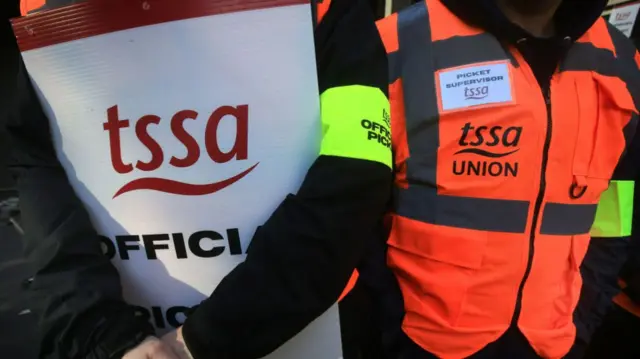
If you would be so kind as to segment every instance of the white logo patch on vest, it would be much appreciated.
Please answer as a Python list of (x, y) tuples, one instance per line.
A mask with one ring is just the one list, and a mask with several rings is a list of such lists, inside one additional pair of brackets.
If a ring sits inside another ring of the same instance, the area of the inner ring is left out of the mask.
[(509, 65), (507, 61), (480, 64), (473, 64), (461, 67), (442, 70), (437, 73), (437, 81), (439, 108), (441, 112), (447, 112), (472, 107), (512, 103), (513, 96)]

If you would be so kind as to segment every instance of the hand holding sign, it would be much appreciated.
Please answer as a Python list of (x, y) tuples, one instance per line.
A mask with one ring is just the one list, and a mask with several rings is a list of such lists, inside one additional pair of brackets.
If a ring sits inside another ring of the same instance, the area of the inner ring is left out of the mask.
[(193, 357), (189, 351), (185, 343), (184, 339), (182, 335), (182, 327), (167, 334), (162, 337), (162, 341), (166, 346), (171, 348), (175, 352), (179, 359), (193, 359)]
[[(56, 153), (74, 190), (87, 209), (92, 222), (121, 277), (124, 299), (147, 312), (159, 335), (181, 322), (187, 310), (201, 302), (214, 290), (220, 281), (243, 260), (252, 236), (288, 194), (296, 192), (319, 152), (321, 135), (319, 98), (309, 0), (252, 0), (232, 1), (210, 0), (157, 0), (143, 2), (123, 0), (95, 0), (19, 19), (13, 23), (23, 59), (48, 121)], [(339, 320), (336, 306), (268, 357), (276, 359), (323, 359), (341, 357)], [(179, 330), (163, 340), (173, 348), (185, 348)], [(138, 347), (124, 359), (156, 358)], [(244, 341), (244, 333), (238, 329), (238, 340)], [(176, 358), (190, 358), (185, 351)], [(77, 63), (88, 65), (78, 72)]]
[(157, 338), (153, 337), (149, 337), (143, 341), (143, 342), (123, 356), (123, 359), (181, 359), (181, 357), (177, 355), (172, 351), (171, 347), (167, 345), (161, 341)]

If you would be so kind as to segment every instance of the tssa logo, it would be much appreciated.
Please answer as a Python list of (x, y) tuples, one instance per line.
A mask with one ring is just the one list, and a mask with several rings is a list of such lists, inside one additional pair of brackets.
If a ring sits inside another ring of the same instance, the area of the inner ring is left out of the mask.
[[(511, 155), (519, 150), (519, 144), (523, 129), (523, 127), (517, 126), (506, 127), (500, 126), (479, 126), (475, 127), (469, 122), (462, 127), (462, 134), (457, 144), (463, 148), (455, 153), (455, 155), (468, 154), (472, 154), (493, 159), (499, 159)], [(457, 175), (492, 176), (490, 177), (505, 176), (517, 177), (519, 163), (515, 162), (491, 160), (477, 160), (473, 161), (469, 160), (454, 160), (452, 172)]]
[(489, 86), (481, 86), (479, 87), (465, 87), (464, 92), (465, 99), (468, 100), (472, 99), (474, 100), (478, 100), (486, 98), (489, 94)]
[[(490, 127), (486, 126), (473, 127), (471, 123), (466, 123), (462, 129), (462, 134), (459, 140), (460, 147), (467, 147), (471, 146), (471, 148), (465, 148), (455, 153), (457, 154), (464, 153), (472, 153), (483, 156), (495, 158), (504, 157), (518, 151), (518, 146), (523, 128), (518, 126), (507, 127), (497, 126)], [(487, 149), (476, 148), (480, 146), (485, 146), (494, 148), (499, 146), (507, 149), (509, 148), (516, 147), (515, 149), (504, 152), (491, 151)]]
[(615, 19), (617, 21), (622, 21), (626, 20), (631, 16), (631, 12), (629, 11), (630, 12), (621, 13), (617, 13)]
[[(204, 150), (211, 161), (218, 164), (226, 163), (234, 160), (239, 161), (248, 159), (248, 128), (249, 108), (247, 104), (235, 106), (222, 106), (214, 110), (208, 118), (204, 133)], [(156, 170), (165, 163), (165, 153), (161, 144), (149, 134), (149, 126), (159, 126), (164, 119), (156, 115), (150, 114), (141, 117), (135, 123), (135, 134), (140, 143), (146, 147), (152, 155), (148, 161), (138, 160), (134, 163), (128, 163), (123, 159), (121, 143), (121, 131), (130, 127), (130, 119), (121, 119), (117, 104), (107, 109), (107, 120), (103, 125), (103, 129), (108, 133), (110, 146), (110, 155), (113, 169), (120, 174), (128, 174), (136, 169), (145, 172), (151, 172)], [(127, 183), (115, 192), (113, 198), (132, 191), (146, 189), (180, 195), (201, 195), (210, 194), (232, 185), (252, 171), (258, 165), (257, 163), (242, 172), (221, 181), (204, 184), (192, 184), (170, 179), (150, 176), (136, 179)], [(196, 121), (201, 118), (198, 112), (186, 109), (175, 113), (168, 122), (173, 135), (186, 149), (186, 155), (182, 157), (171, 156), (168, 160), (168, 164), (176, 168), (187, 168), (192, 166), (201, 158), (201, 147), (193, 136), (185, 130), (184, 123), (188, 120)], [(220, 148), (218, 140), (218, 132), (221, 121), (226, 117), (235, 117), (236, 136), (233, 145), (229, 150), (225, 151)]]

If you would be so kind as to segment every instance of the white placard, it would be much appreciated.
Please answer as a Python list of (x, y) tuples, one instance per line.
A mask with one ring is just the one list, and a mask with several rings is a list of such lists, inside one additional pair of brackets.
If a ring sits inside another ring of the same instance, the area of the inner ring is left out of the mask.
[[(190, 18), (112, 32), (23, 51), (24, 61), (50, 122), (56, 150), (79, 197), (84, 201), (99, 232), (105, 237), (105, 248), (122, 275), (127, 300), (143, 307), (162, 334), (181, 322), (185, 308), (195, 305), (208, 296), (223, 277), (241, 261), (255, 231), (290, 192), (295, 192), (318, 151), (320, 137), (319, 106), (310, 7), (302, 4)], [(268, 358), (277, 359), (337, 359), (341, 357), (339, 321), (336, 306)]]
[(473, 107), (502, 104), (507, 104), (513, 101), (511, 77), (510, 76), (509, 64), (506, 62), (498, 62), (471, 64), (466, 66), (443, 70), (438, 73), (438, 83), (439, 89), (438, 94), (441, 111), (445, 112), (455, 110)]
[(622, 32), (628, 37), (630, 37), (636, 21), (640, 7), (640, 3), (630, 5), (622, 6), (613, 9), (610, 14), (609, 21), (612, 24)]

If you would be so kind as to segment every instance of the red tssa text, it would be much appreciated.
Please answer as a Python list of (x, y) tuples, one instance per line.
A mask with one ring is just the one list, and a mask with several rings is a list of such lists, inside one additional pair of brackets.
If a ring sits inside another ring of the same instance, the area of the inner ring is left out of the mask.
[[(235, 106), (222, 106), (214, 110), (209, 117), (206, 124), (204, 146), (209, 158), (216, 163), (224, 163), (234, 160), (246, 160), (248, 156), (248, 104)], [(157, 169), (164, 163), (165, 155), (161, 145), (150, 135), (148, 130), (151, 125), (157, 126), (162, 122), (162, 118), (156, 115), (150, 114), (141, 117), (135, 123), (135, 134), (138, 139), (151, 153), (151, 158), (146, 162), (138, 159), (135, 164), (126, 162), (122, 157), (121, 140), (121, 131), (130, 127), (130, 119), (120, 119), (117, 105), (110, 107), (107, 111), (107, 120), (103, 125), (104, 130), (108, 132), (110, 147), (111, 160), (114, 170), (121, 174), (125, 174), (133, 171), (134, 167), (142, 171), (153, 171)], [(187, 153), (183, 158), (172, 156), (169, 160), (169, 164), (175, 167), (184, 168), (192, 166), (200, 159), (201, 149), (197, 141), (184, 129), (185, 120), (198, 120), (200, 114), (193, 110), (182, 110), (173, 115), (170, 120), (171, 133), (186, 147)], [(236, 136), (233, 146), (228, 151), (224, 151), (220, 148), (218, 140), (218, 130), (222, 119), (227, 116), (235, 117), (236, 129)]]

